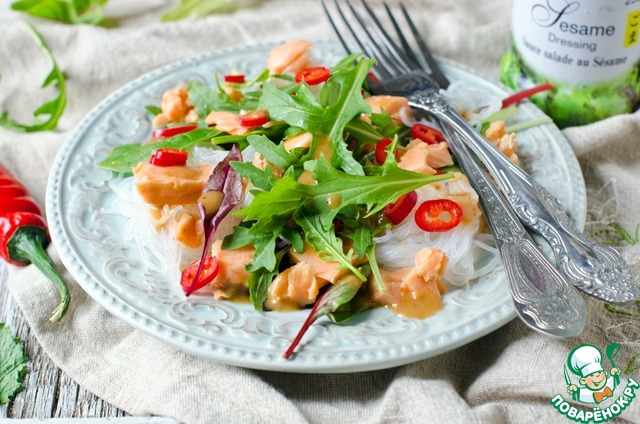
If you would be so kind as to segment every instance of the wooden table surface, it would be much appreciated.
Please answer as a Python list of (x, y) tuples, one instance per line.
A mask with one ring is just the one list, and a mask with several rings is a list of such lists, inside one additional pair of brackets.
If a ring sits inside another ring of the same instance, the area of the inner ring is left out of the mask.
[(35, 418), (39, 419), (54, 418), (105, 417), (123, 417), (128, 414), (107, 403), (91, 393), (81, 388), (52, 362), (37, 342), (21, 312), (6, 288), (7, 273), (5, 264), (0, 262), (0, 322), (5, 323), (24, 344), (26, 355), (29, 359), (28, 370), (23, 383), (23, 390), (8, 404), (0, 406), (0, 419), (5, 418)]

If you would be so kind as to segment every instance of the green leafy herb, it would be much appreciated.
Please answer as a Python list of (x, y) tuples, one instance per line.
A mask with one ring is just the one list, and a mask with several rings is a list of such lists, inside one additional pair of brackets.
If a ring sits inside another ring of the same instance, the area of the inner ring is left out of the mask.
[(119, 146), (112, 150), (106, 159), (99, 164), (100, 167), (118, 172), (131, 173), (133, 168), (139, 163), (147, 161), (152, 153), (159, 148), (173, 148), (185, 150), (200, 142), (204, 142), (208, 141), (222, 133), (218, 130), (205, 128), (207, 129), (198, 129), (185, 133), (177, 135), (168, 139), (149, 144), (141, 144), (137, 143)]
[(298, 154), (300, 149), (293, 149), (288, 152), (284, 147), (284, 143), (275, 144), (265, 136), (260, 136), (254, 135), (246, 137), (249, 144), (270, 163), (279, 168), (286, 169), (290, 166), (298, 164), (302, 155)]
[(337, 262), (343, 267), (350, 270), (356, 276), (363, 281), (367, 278), (352, 264), (351, 260), (352, 252), (344, 253), (342, 240), (336, 236), (333, 223), (328, 224), (321, 219), (322, 214), (309, 208), (303, 208), (298, 209), (294, 214), (294, 219), (298, 225), (302, 228), (305, 233), (307, 242), (309, 243), (323, 260)]
[(359, 225), (355, 230), (353, 237), (353, 245), (354, 251), (359, 259), (362, 259), (366, 254), (368, 249), (373, 243), (373, 234), (370, 228), (364, 225)]
[(11, 3), (11, 9), (37, 17), (59, 21), (70, 24), (97, 24), (101, 22), (103, 18), (103, 7), (109, 0), (22, 0)]
[(371, 122), (384, 137), (389, 138), (393, 138), (396, 134), (399, 128), (396, 126), (391, 118), (383, 109), (380, 113), (372, 113), (370, 116)]
[(187, 87), (189, 102), (195, 107), (198, 117), (202, 119), (206, 118), (212, 111), (224, 111), (237, 112), (244, 108), (242, 105), (236, 102), (225, 92), (221, 90), (215, 90), (198, 81), (193, 80), (189, 83)]
[(263, 310), (263, 305), (268, 296), (268, 291), (269, 287), (278, 273), (278, 266), (286, 250), (283, 250), (276, 255), (276, 264), (272, 270), (265, 268), (260, 268), (252, 272), (247, 282), (249, 289), (250, 300), (256, 310), (261, 311)]
[(62, 72), (59, 68), (48, 47), (42, 38), (31, 25), (26, 24), (27, 28), (44, 53), (49, 59), (52, 65), (52, 69), (42, 84), (42, 88), (53, 86), (58, 88), (58, 96), (54, 99), (42, 105), (32, 113), (36, 117), (49, 115), (47, 120), (30, 125), (21, 124), (11, 119), (6, 111), (0, 115), (0, 126), (19, 131), (32, 132), (55, 129), (62, 114), (66, 106), (67, 98), (64, 76)]
[(245, 162), (233, 162), (231, 165), (241, 177), (248, 178), (254, 186), (263, 190), (268, 191), (272, 188), (275, 178), (269, 166), (262, 170), (251, 163)]
[[(331, 222), (342, 208), (351, 205), (361, 205), (366, 207), (369, 215), (379, 212), (388, 204), (394, 202), (402, 195), (429, 183), (451, 178), (451, 174), (427, 175), (417, 173), (399, 168), (392, 155), (388, 155), (388, 160), (381, 168), (381, 175), (366, 176), (352, 175), (335, 169), (323, 158), (305, 163), (305, 169), (312, 171), (317, 184), (307, 185), (299, 183), (290, 168), (282, 178), (275, 181), (270, 191), (255, 193), (255, 198), (249, 205), (236, 213), (237, 216), (246, 216), (245, 220), (270, 221), (275, 214), (290, 218), (301, 203), (313, 205), (315, 211), (321, 212), (324, 224)], [(328, 208), (329, 196), (337, 196), (341, 199), (340, 208)], [(264, 228), (270, 228), (268, 223)]]
[(353, 157), (343, 139), (343, 133), (346, 126), (353, 118), (361, 113), (368, 113), (372, 110), (363, 99), (360, 90), (369, 70), (374, 63), (373, 59), (361, 59), (359, 63), (351, 69), (333, 74), (325, 84), (320, 93), (320, 102), (310, 91), (306, 83), (301, 83), (296, 90), (296, 95), (292, 96), (276, 87), (271, 83), (265, 83), (258, 108), (267, 110), (272, 119), (282, 120), (293, 126), (298, 126), (315, 135), (310, 154), (310, 158), (318, 146), (317, 141), (323, 136), (329, 137), (333, 151), (333, 165), (355, 175), (364, 175), (362, 167)]
[(26, 371), (26, 365), (27, 359), (24, 354), (24, 350), (19, 340), (13, 336), (9, 328), (0, 322), (0, 405), (8, 403), (21, 388), (24, 375)]
[(147, 105), (146, 107), (145, 105), (145, 110), (147, 110), (151, 115), (155, 116), (161, 113), (162, 113), (162, 109), (160, 107), (153, 105)]
[(256, 3), (253, 1), (211, 0), (181, 0), (179, 5), (161, 16), (162, 21), (174, 21), (184, 19), (190, 17), (199, 17), (217, 13), (228, 13), (241, 7)]

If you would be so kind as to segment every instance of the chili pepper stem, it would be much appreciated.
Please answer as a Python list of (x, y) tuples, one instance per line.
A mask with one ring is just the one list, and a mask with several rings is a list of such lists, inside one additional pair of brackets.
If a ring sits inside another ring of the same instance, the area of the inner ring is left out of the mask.
[(37, 267), (49, 280), (53, 282), (60, 294), (61, 301), (51, 317), (50, 321), (55, 322), (59, 321), (64, 315), (68, 307), (70, 300), (70, 296), (67, 285), (58, 272), (45, 250), (42, 243), (28, 232), (16, 232), (12, 238), (12, 244), (15, 249), (19, 250), (20, 256), (27, 259)]

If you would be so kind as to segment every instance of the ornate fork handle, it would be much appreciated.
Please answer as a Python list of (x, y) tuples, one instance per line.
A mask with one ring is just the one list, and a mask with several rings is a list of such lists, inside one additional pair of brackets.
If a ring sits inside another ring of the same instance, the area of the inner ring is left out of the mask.
[(626, 263), (619, 253), (612, 248), (591, 240), (572, 226), (570, 220), (558, 200), (526, 173), (516, 166), (472, 128), (435, 90), (428, 89), (415, 92), (409, 97), (410, 105), (429, 112), (452, 127), (461, 138), (479, 157), (495, 179), (520, 219), (525, 225), (546, 240), (552, 248), (559, 271), (578, 288), (588, 294), (608, 302), (617, 303), (626, 303), (634, 301), (638, 294), (638, 287), (631, 275)]
[(503, 260), (511, 293), (519, 316), (531, 328), (556, 337), (572, 337), (581, 333), (586, 321), (586, 306), (581, 296), (558, 272), (542, 254), (488, 176), (481, 168), (461, 141), (447, 128), (442, 128), (448, 135), (449, 144), (474, 189), (479, 193), (481, 208), (495, 238), (497, 246)]

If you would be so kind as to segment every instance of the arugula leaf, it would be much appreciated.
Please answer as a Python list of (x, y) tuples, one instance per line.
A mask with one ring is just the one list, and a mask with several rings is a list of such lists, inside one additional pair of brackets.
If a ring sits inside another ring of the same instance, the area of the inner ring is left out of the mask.
[(57, 87), (59, 92), (56, 98), (42, 105), (33, 112), (34, 117), (38, 117), (42, 115), (49, 115), (48, 120), (30, 125), (24, 125), (10, 119), (6, 111), (0, 115), (0, 126), (19, 131), (32, 132), (55, 129), (67, 103), (67, 96), (64, 76), (47, 45), (41, 37), (36, 31), (34, 27), (26, 23), (27, 28), (41, 49), (49, 59), (52, 65), (52, 69), (42, 84), (42, 89), (51, 86)]
[(234, 250), (245, 246), (265, 243), (272, 237), (268, 234), (255, 234), (249, 233), (249, 229), (241, 226), (234, 226), (234, 231), (223, 239), (221, 247), (224, 250)]
[[(250, 274), (250, 276), (247, 281), (249, 292), (250, 301), (254, 306), (255, 310), (259, 311), (263, 311), (263, 305), (268, 296), (268, 289), (271, 284), (278, 273), (278, 265), (280, 261), (279, 258), (275, 267), (272, 271), (265, 268), (260, 268)], [(279, 255), (281, 260), (282, 256), (283, 255)]]
[(390, 116), (382, 109), (381, 113), (372, 113), (370, 116), (371, 123), (375, 126), (382, 135), (387, 138), (392, 138), (397, 134), (398, 128), (394, 123)]
[(251, 183), (256, 187), (266, 191), (271, 190), (275, 178), (269, 166), (264, 170), (260, 169), (251, 163), (245, 162), (232, 162), (231, 165), (233, 168), (241, 177), (248, 178)]
[(265, 136), (258, 136), (254, 135), (247, 137), (247, 140), (250, 145), (270, 163), (279, 168), (286, 169), (290, 166), (297, 164), (299, 162), (301, 155), (296, 153), (298, 149), (294, 149), (289, 152), (285, 149), (283, 143), (275, 144)]
[(198, 81), (193, 80), (187, 85), (187, 90), (189, 101), (195, 108), (197, 114), (200, 119), (205, 119), (212, 111), (221, 111), (238, 112), (244, 108), (243, 104), (235, 102), (226, 92), (219, 90), (215, 90)]
[(330, 68), (331, 74), (336, 74), (336, 73), (348, 71), (353, 69), (358, 61), (364, 56), (363, 53), (353, 53), (340, 60), (337, 64)]
[(362, 85), (375, 61), (365, 58), (360, 60), (357, 66), (353, 69), (335, 74), (327, 80), (320, 93), (321, 100), (327, 108), (326, 122), (329, 124), (324, 129), (324, 133), (330, 137), (334, 154), (332, 162), (333, 165), (355, 175), (364, 175), (362, 167), (354, 158), (343, 138), (344, 128), (352, 119), (362, 113), (371, 113), (371, 108), (364, 100), (361, 93)]
[(353, 245), (354, 251), (359, 259), (363, 258), (367, 252), (368, 248), (373, 244), (373, 233), (370, 228), (364, 225), (356, 227), (353, 237)]
[(190, 17), (199, 17), (215, 13), (228, 13), (241, 7), (255, 3), (255, 1), (219, 0), (181, 0), (180, 4), (171, 10), (162, 15), (161, 19), (163, 22), (180, 20)]
[(304, 253), (304, 242), (300, 234), (297, 230), (285, 226), (282, 230), (282, 234), (285, 238), (289, 240), (294, 250), (298, 253)]
[(0, 405), (8, 403), (21, 388), (24, 375), (26, 371), (26, 365), (27, 359), (24, 354), (24, 350), (19, 340), (13, 336), (9, 328), (0, 322)]
[(322, 214), (309, 208), (301, 207), (294, 213), (293, 217), (296, 223), (303, 229), (307, 241), (314, 249), (322, 259), (331, 262), (337, 262), (343, 267), (350, 270), (356, 276), (364, 282), (367, 278), (352, 264), (351, 260), (352, 252), (344, 253), (342, 240), (336, 236), (333, 223), (328, 224), (321, 219)]
[(333, 74), (325, 84), (320, 93), (320, 102), (310, 91), (307, 84), (303, 82), (297, 86), (296, 95), (292, 96), (270, 83), (265, 84), (258, 108), (267, 110), (272, 119), (285, 121), (292, 126), (297, 126), (315, 135), (308, 157), (313, 158), (318, 146), (318, 141), (323, 135), (330, 137), (333, 154), (333, 165), (355, 175), (364, 175), (362, 167), (353, 157), (343, 139), (343, 134), (345, 127), (353, 118), (361, 113), (368, 113), (372, 110), (362, 97), (361, 88), (370, 68), (375, 62), (371, 59), (362, 59), (355, 67)]
[(11, 3), (11, 9), (37, 17), (55, 20), (70, 24), (97, 24), (101, 22), (103, 18), (103, 7), (109, 0), (22, 0)]
[[(320, 212), (325, 225), (331, 222), (342, 208), (352, 205), (364, 205), (369, 216), (382, 210), (387, 204), (395, 202), (399, 197), (426, 184), (451, 178), (452, 174), (426, 175), (400, 169), (392, 155), (388, 155), (388, 159), (383, 166), (379, 167), (381, 171), (380, 175), (366, 176), (352, 175), (335, 169), (323, 158), (305, 163), (305, 169), (312, 171), (317, 184), (313, 185), (306, 185), (298, 182), (291, 167), (282, 178), (275, 181), (270, 191), (257, 192), (253, 201), (240, 211), (236, 212), (236, 216), (246, 216), (245, 220), (270, 221), (275, 214), (290, 218), (303, 200), (304, 204), (313, 205), (314, 210)], [(328, 206), (329, 196), (340, 197), (340, 207), (332, 209)], [(267, 223), (261, 228), (270, 228)]]
[(251, 262), (245, 267), (247, 271), (254, 272), (261, 268), (263, 268), (272, 271), (276, 268), (277, 262), (275, 252), (277, 234), (271, 233), (268, 237), (264, 239), (259, 243), (253, 243), (256, 250)]
[(372, 125), (358, 117), (356, 117), (349, 122), (345, 127), (345, 131), (349, 133), (349, 135), (356, 138), (357, 142), (356, 149), (366, 144), (373, 144), (377, 143), (385, 137), (375, 128)]
[(267, 110), (271, 119), (283, 121), (287, 122), (290, 126), (298, 126), (309, 132), (314, 133), (322, 127), (325, 116), (325, 110), (310, 91), (307, 84), (303, 82), (299, 86), (296, 92), (296, 96), (292, 96), (276, 87), (272, 82), (266, 82), (263, 87), (263, 92), (257, 109), (262, 109)]
[(112, 150), (105, 160), (99, 164), (100, 167), (118, 172), (131, 173), (133, 168), (139, 163), (147, 161), (152, 153), (159, 148), (173, 148), (185, 150), (200, 142), (210, 141), (210, 140), (223, 132), (212, 128), (198, 129), (163, 140), (155, 143), (143, 144), (138, 143), (118, 146)]
[(161, 113), (162, 113), (162, 109), (160, 107), (153, 105), (148, 105), (144, 107), (145, 109), (146, 110), (155, 117), (157, 115)]

